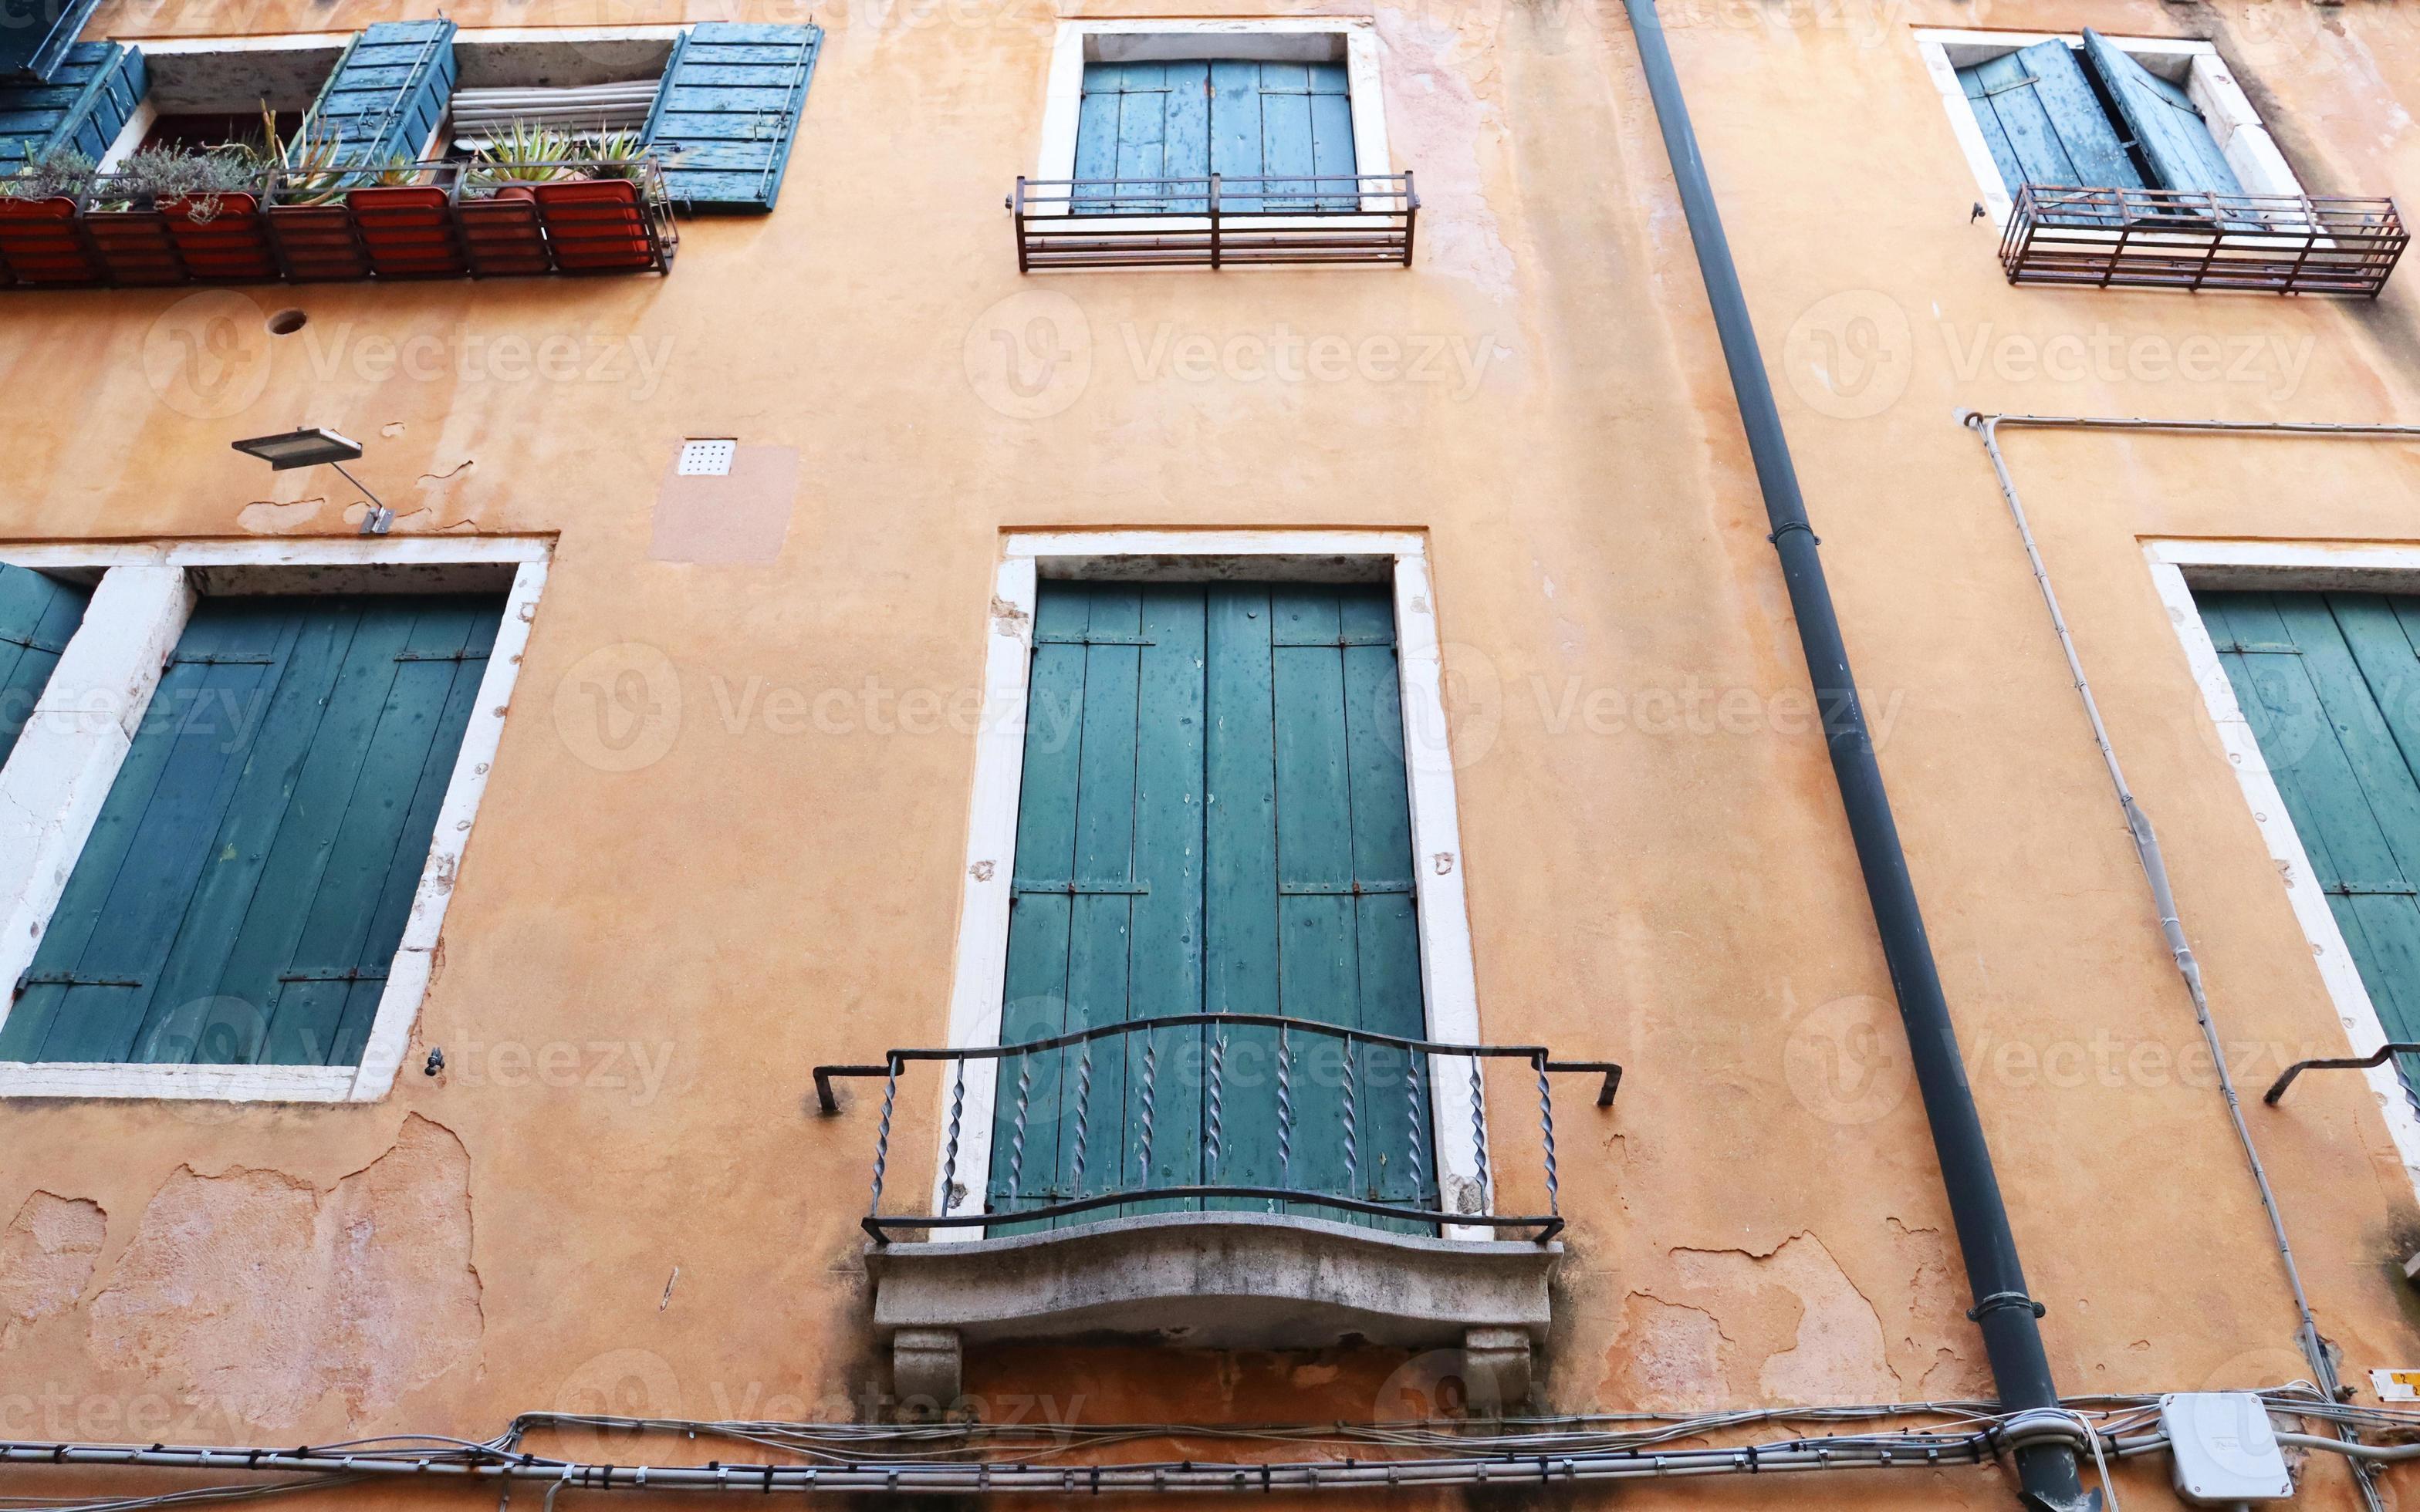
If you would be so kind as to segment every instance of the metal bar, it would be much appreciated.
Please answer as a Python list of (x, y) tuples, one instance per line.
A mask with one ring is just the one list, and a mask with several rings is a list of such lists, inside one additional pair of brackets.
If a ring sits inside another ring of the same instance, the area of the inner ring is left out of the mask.
[(2275, 1105), (2295, 1080), (2305, 1071), (2373, 1069), (2382, 1064), (2395, 1055), (2408, 1053), (2420, 1053), (2420, 1042), (2389, 1041), (2367, 1057), (2318, 1058), (2303, 1060), (2288, 1067), (2262, 1097), (2265, 1104)]
[(1602, 1073), (1604, 1080), (1595, 1102), (1595, 1106), (1604, 1107), (1612, 1105), (1621, 1082), (1624, 1069), (1619, 1064), (1607, 1061), (1567, 1061), (1546, 1060), (1542, 1070), (1549, 1073)]
[[(902, 1060), (947, 1060), (960, 1058), (991, 1058), (1070, 1046), (1102, 1038), (1156, 1029), (1207, 1026), (1290, 1028), (1355, 1041), (1433, 1055), (1470, 1055), (1524, 1059), (1550, 1052), (1549, 1047), (1534, 1044), (1476, 1045), (1415, 1039), (1342, 1026), (1263, 1013), (1205, 1013), (1171, 1015), (1124, 1021), (1047, 1038), (999, 1046), (983, 1045), (944, 1048), (896, 1048), (888, 1053)], [(1609, 1062), (1553, 1061), (1549, 1071), (1618, 1071)], [(879, 1074), (879, 1067), (870, 1072), (838, 1065), (829, 1068), (834, 1075)]]
[(882, 1065), (819, 1065), (813, 1070), (819, 1112), (826, 1116), (837, 1115), (841, 1111), (831, 1079), (837, 1076), (859, 1077), (883, 1076), (889, 1073), (889, 1067)]
[[(1502, 1228), (1540, 1228), (1559, 1233), (1563, 1223), (1556, 1214), (1531, 1215), (1457, 1213), (1403, 1204), (1390, 1204), (1320, 1191), (1257, 1185), (1186, 1185), (1151, 1190), (1150, 1196), (1156, 1200), (1235, 1199), (1302, 1204), (1414, 1222)], [(962, 1214), (890, 1215), (869, 1214), (862, 1224), (869, 1231), (984, 1227), (1002, 1222), (1000, 1214), (973, 1212)], [(1116, 1206), (1135, 1200), (1137, 1193), (1124, 1190), (1078, 1197), (1016, 1213), (1016, 1222), (1038, 1222)]]

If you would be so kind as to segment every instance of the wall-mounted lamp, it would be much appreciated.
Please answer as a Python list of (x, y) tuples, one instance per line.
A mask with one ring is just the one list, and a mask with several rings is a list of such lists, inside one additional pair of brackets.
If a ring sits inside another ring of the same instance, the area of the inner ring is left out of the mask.
[(361, 444), (326, 428), (314, 427), (233, 441), (232, 448), (268, 462), (274, 471), (325, 464), (333, 467), (366, 498), (370, 508), (361, 523), (361, 535), (387, 534), (395, 514), (381, 504), (374, 494), (345, 470), (341, 463), (363, 456)]

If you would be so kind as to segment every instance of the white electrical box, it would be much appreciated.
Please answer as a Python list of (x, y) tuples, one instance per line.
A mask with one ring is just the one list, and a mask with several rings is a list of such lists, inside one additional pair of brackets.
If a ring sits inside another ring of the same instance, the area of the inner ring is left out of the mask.
[(725, 476), (730, 472), (736, 450), (736, 440), (727, 439), (685, 440), (677, 464), (677, 474), (684, 476)]
[(2293, 1483), (2263, 1401), (2252, 1393), (2168, 1394), (2161, 1398), (2161, 1425), (2171, 1444), (2175, 1489), (2190, 1504), (2232, 1506), (2249, 1503), (2289, 1500), (2294, 1492)]

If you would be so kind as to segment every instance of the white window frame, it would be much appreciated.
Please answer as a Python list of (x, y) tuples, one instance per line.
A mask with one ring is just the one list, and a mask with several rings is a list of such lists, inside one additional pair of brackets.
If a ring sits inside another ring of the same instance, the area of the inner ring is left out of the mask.
[[(2373, 1054), (2389, 1039), (2326, 899), (2195, 598), (2195, 590), (2420, 592), (2420, 547), (2340, 543), (2155, 539), (2142, 543), (2153, 584), (2182, 644), (2187, 662), (2297, 918), (2354, 1057)], [(2394, 1065), (2384, 1063), (2363, 1072), (2410, 1180), (2420, 1195), (2420, 1126)]]
[[(948, 1032), (951, 1049), (995, 1047), (1000, 1041), (1037, 583), (1042, 577), (1131, 580), (1202, 580), (1233, 568), (1258, 577), (1320, 581), (1388, 581), (1392, 587), (1427, 1035), (1439, 1042), (1481, 1043), (1453, 771), (1443, 697), (1442, 657), (1425, 539), (1418, 532), (1249, 531), (1020, 532), (1006, 534), (994, 582)], [(1432, 1122), (1441, 1199), (1449, 1212), (1494, 1212), (1493, 1179), (1481, 1175), (1471, 1133), (1474, 1108), (1466, 1073), (1445, 1074), (1442, 1061), (1432, 1066)], [(956, 1187), (970, 1196), (987, 1191), (997, 1062), (966, 1062), (966, 1103), (959, 1123)], [(956, 1208), (937, 1159), (933, 1212)], [(1447, 1225), (1447, 1239), (1493, 1240), (1491, 1227)], [(934, 1229), (937, 1241), (975, 1241), (982, 1229)], [(945, 1130), (953, 1089), (946, 1076), (938, 1089)]]
[[(1054, 182), (1074, 178), (1085, 64), (1111, 52), (1142, 61), (1257, 56), (1280, 61), (1302, 55), (1303, 44), (1342, 45), (1348, 78), (1349, 104), (1354, 127), (1357, 174), (1366, 177), (1391, 175), (1380, 71), (1380, 48), (1373, 19), (1366, 17), (1291, 17), (1260, 19), (1061, 21), (1050, 64), (1044, 121), (1033, 180)], [(1070, 208), (1063, 203), (1030, 206), (1029, 215), (1065, 214)], [(1373, 198), (1366, 208), (1391, 208)]]
[[(2247, 194), (2303, 195), (2305, 192), (2213, 44), (2207, 40), (2111, 37), (2108, 41), (2150, 71), (2184, 86), (2207, 120), (2214, 139)], [(2004, 230), (2013, 213), (2013, 202), (1956, 71), (2054, 39), (2081, 51), (2081, 34), (1922, 28), (1915, 33), (1916, 44), (1994, 224)]]
[[(457, 539), (405, 538), (0, 546), (0, 563), (54, 572), (99, 573), (98, 587), (0, 775), (0, 994), (28, 968), (195, 601), (214, 586), (238, 592), (348, 593), (367, 574), (410, 574), (437, 587), (448, 567), (510, 568), (511, 581), (498, 631), (439, 811), (431, 845), (359, 1066), (222, 1066), (39, 1062), (0, 1063), (0, 1098), (101, 1097), (305, 1103), (377, 1102), (391, 1091), (430, 980), (435, 950), (460, 863), (492, 765), (552, 551), (547, 539), (506, 537)], [(15, 1005), (0, 997), (0, 1023)]]

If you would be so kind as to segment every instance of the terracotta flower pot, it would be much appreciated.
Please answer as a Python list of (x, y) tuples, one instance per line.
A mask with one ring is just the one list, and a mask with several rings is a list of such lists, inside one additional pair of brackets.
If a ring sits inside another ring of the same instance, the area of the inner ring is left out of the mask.
[(458, 277), (467, 272), (469, 265), (447, 191), (432, 186), (382, 186), (353, 189), (345, 198), (375, 273), (382, 278)]
[(626, 179), (550, 182), (536, 186), (535, 198), (558, 268), (566, 272), (644, 270), (657, 266), (658, 257), (636, 185)]
[(0, 196), (0, 264), (12, 283), (73, 286), (101, 282), (101, 270), (77, 233), (77, 202), (70, 197), (20, 198)]
[(482, 276), (518, 276), (544, 274), (552, 267), (532, 188), (515, 185), (497, 189), (491, 195), (460, 198), (457, 207), (473, 273)]

